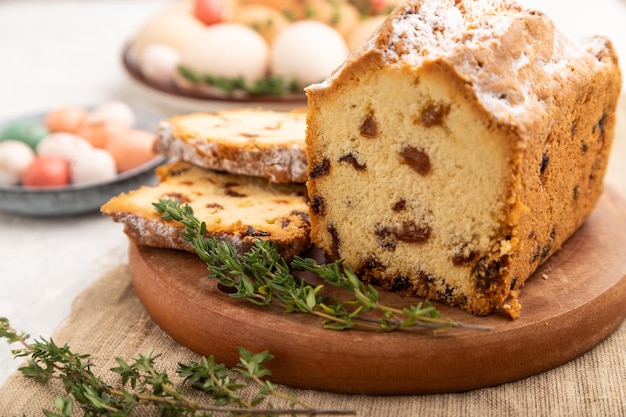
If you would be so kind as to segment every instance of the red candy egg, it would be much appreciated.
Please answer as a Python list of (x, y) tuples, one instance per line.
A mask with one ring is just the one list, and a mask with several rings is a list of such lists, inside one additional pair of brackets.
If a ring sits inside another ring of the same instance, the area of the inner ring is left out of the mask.
[(22, 173), (21, 178), (22, 185), (25, 187), (55, 187), (66, 186), (69, 182), (70, 175), (69, 172), (69, 163), (62, 158), (54, 156), (39, 156), (34, 159)]
[(228, 4), (223, 0), (195, 0), (193, 13), (196, 18), (207, 25), (211, 25), (225, 21), (228, 10)]

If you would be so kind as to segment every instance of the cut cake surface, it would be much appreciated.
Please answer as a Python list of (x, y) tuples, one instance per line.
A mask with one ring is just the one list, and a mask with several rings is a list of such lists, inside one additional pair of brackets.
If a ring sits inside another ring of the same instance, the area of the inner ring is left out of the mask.
[(161, 199), (174, 199), (191, 206), (197, 219), (206, 223), (207, 236), (231, 243), (240, 254), (252, 247), (256, 239), (264, 239), (276, 244), (278, 251), (288, 260), (310, 246), (308, 211), (305, 186), (301, 184), (271, 184), (262, 178), (221, 173), (195, 166), (183, 161), (176, 161), (157, 168), (159, 183), (154, 186), (144, 186), (136, 190), (114, 197), (102, 206), (101, 211), (116, 221), (124, 224), (126, 233), (136, 244), (155, 247), (185, 250), (193, 252), (193, 248), (180, 236), (184, 228), (180, 223), (163, 219), (152, 205)]
[(526, 279), (564, 243), (589, 215), (601, 195), (603, 179), (613, 139), (621, 77), (611, 42), (598, 36), (580, 44), (565, 38), (545, 15), (507, 1), (413, 0), (396, 9), (370, 39), (324, 82), (308, 87), (307, 148), (312, 242), (333, 259), (344, 259), (363, 279), (404, 294), (419, 296), (459, 306), (472, 314), (485, 315), (500, 309), (515, 319), (520, 313), (518, 294)]
[(304, 183), (306, 179), (305, 131), (306, 127), (306, 115), (304, 111), (298, 110), (284, 112), (260, 109), (233, 109), (207, 113), (194, 113), (176, 116), (160, 123), (156, 135), (155, 151), (166, 156), (178, 158), (206, 168), (238, 174), (263, 177), (275, 183)]

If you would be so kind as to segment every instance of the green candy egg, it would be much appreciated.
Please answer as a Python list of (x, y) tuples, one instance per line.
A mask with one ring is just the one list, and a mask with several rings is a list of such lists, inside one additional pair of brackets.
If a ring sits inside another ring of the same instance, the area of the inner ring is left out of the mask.
[(40, 123), (34, 122), (15, 122), (5, 127), (0, 134), (0, 142), (7, 140), (16, 140), (24, 143), (31, 147), (34, 151), (36, 148), (38, 143), (49, 134), (49, 133), (45, 126)]

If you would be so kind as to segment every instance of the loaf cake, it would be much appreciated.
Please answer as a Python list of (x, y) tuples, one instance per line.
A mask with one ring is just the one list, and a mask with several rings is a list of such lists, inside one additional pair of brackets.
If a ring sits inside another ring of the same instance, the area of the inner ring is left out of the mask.
[(158, 127), (155, 151), (165, 156), (176, 157), (202, 167), (238, 174), (263, 177), (274, 183), (304, 183), (307, 179), (305, 145), (306, 113), (301, 110), (284, 112), (261, 109), (233, 109), (209, 113), (195, 113), (177, 116), (161, 122)]
[(325, 81), (308, 87), (307, 147), (311, 232), (312, 243), (324, 250), (330, 259), (343, 259), (363, 280), (403, 294), (438, 300), (480, 316), (500, 311), (515, 319), (520, 313), (519, 291), (526, 280), (576, 231), (593, 209), (602, 193), (604, 176), (613, 139), (621, 77), (615, 52), (607, 39), (598, 36), (579, 43), (565, 37), (544, 14), (504, 0), (411, 0), (398, 7), (362, 46)]
[(158, 183), (154, 186), (146, 186), (112, 198), (101, 207), (101, 212), (117, 222), (124, 224), (124, 231), (137, 245), (184, 250), (194, 252), (193, 248), (180, 236), (184, 228), (179, 222), (164, 220), (152, 205), (162, 199), (174, 199), (191, 206), (197, 219), (206, 223), (207, 236), (231, 243), (240, 254), (249, 250), (259, 238), (276, 244), (277, 249), (285, 259), (289, 260), (310, 246), (310, 230), (305, 186), (301, 184), (270, 184), (262, 178), (228, 174), (214, 171), (195, 166), (183, 161), (175, 161), (157, 168)]

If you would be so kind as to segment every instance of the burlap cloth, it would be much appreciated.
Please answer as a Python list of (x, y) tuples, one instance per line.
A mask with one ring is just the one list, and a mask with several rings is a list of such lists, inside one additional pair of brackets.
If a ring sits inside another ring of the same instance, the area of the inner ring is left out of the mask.
[[(626, 415), (626, 324), (622, 324), (616, 332), (588, 353), (560, 367), (519, 381), (464, 393), (417, 396), (354, 396), (281, 387), (287, 392), (293, 392), (303, 401), (316, 408), (350, 410), (356, 410), (359, 416), (621, 416)], [(121, 266), (106, 274), (76, 298), (68, 321), (51, 336), (57, 344), (68, 343), (74, 352), (90, 353), (97, 368), (105, 371), (116, 365), (114, 357), (128, 358), (145, 353), (150, 349), (163, 355), (158, 364), (161, 368), (171, 370), (173, 375), (178, 362), (187, 362), (199, 357), (174, 341), (154, 323), (143, 308), (133, 289), (127, 267)], [(0, 389), (0, 416), (42, 416), (42, 409), (52, 409), (54, 396), (65, 394), (57, 384), (42, 385), (31, 381), (15, 372)]]

